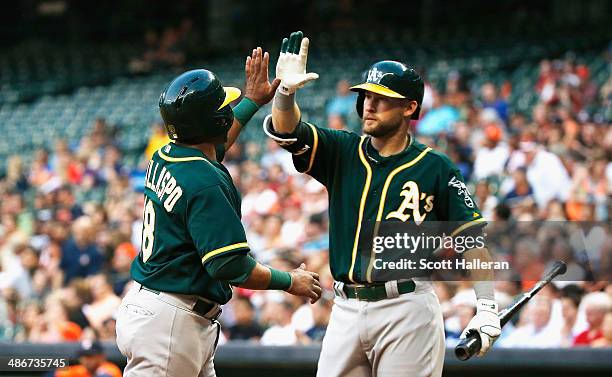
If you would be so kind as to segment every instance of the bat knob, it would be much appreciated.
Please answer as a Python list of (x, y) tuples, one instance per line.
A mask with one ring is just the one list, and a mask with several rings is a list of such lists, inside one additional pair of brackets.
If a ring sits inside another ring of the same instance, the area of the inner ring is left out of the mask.
[(553, 269), (558, 271), (558, 275), (563, 275), (567, 270), (567, 265), (562, 261), (556, 261), (553, 266)]
[(475, 331), (469, 331), (465, 339), (462, 339), (459, 343), (455, 348), (455, 355), (459, 360), (463, 361), (467, 360), (480, 351), (481, 346), (481, 342), (479, 334)]

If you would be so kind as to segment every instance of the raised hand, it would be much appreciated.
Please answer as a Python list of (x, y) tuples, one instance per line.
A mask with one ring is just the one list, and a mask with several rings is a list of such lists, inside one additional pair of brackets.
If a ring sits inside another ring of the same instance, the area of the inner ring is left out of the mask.
[(273, 97), (275, 92), (281, 81), (278, 77), (271, 84), (269, 81), (268, 69), (269, 65), (269, 56), (268, 52), (263, 53), (262, 48), (258, 47), (252, 51), (252, 55), (246, 58), (245, 69), (246, 81), (245, 96), (254, 102), (260, 107), (268, 103)]
[(276, 69), (276, 77), (281, 80), (280, 92), (287, 95), (294, 93), (298, 89), (302, 87), (308, 82), (316, 79), (320, 76), (316, 73), (306, 73), (306, 66), (308, 54), (309, 42), (309, 38), (303, 38), (303, 32), (299, 31), (291, 34), (289, 39), (284, 38), (281, 46), (281, 50)]

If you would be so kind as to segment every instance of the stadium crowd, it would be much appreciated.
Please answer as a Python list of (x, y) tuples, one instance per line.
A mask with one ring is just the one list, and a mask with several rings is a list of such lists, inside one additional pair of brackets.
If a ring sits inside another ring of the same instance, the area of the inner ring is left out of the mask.
[[(505, 327), (496, 347), (612, 347), (612, 276), (612, 239), (609, 234), (610, 198), (612, 183), (612, 76), (601, 88), (591, 84), (588, 68), (570, 60), (544, 60), (534, 89), (540, 97), (531, 114), (518, 113), (510, 106), (511, 86), (486, 83), (471, 92), (459, 73), (452, 72), (441, 88), (427, 84), (421, 119), (413, 127), (421, 141), (449, 154), (471, 186), (476, 200), (492, 227), (501, 222), (514, 229), (504, 237), (491, 237), (491, 249), (496, 258), (513, 260), (518, 274), (495, 284), (498, 302), (503, 307), (541, 275), (552, 257), (565, 260), (576, 278), (549, 286), (521, 314), (517, 322)], [(105, 341), (114, 341), (114, 314), (130, 281), (129, 268), (140, 247), (144, 171), (149, 156), (167, 141), (160, 125), (153, 125), (149, 144), (138, 167), (129, 169), (124, 163), (114, 127), (100, 118), (82, 140), (58, 140), (52, 151), (40, 150), (28, 167), (16, 155), (7, 161), (7, 174), (0, 181), (0, 341), (51, 343), (95, 338)], [(270, 140), (267, 144), (245, 141), (228, 150), (224, 161), (242, 195), (242, 215), (250, 247), (255, 258), (276, 268), (290, 270), (305, 261), (308, 269), (319, 273), (325, 292), (322, 299), (313, 305), (282, 292), (256, 292), (238, 288), (222, 314), (222, 341), (243, 340), (269, 345), (307, 344), (321, 341), (331, 312), (333, 280), (328, 265), (327, 192), (319, 183), (294, 171), (290, 155)], [(449, 347), (455, 344), (461, 330), (475, 313), (475, 300), (469, 282), (434, 282), (444, 313)], [(582, 237), (595, 239), (586, 250), (575, 244), (557, 241), (546, 229), (536, 230), (533, 239), (512, 243), (509, 238), (534, 231), (531, 226), (520, 226), (537, 220), (599, 222), (603, 225), (583, 229)], [(344, 82), (338, 83), (338, 96), (328, 100), (329, 127), (355, 129), (354, 98)]]

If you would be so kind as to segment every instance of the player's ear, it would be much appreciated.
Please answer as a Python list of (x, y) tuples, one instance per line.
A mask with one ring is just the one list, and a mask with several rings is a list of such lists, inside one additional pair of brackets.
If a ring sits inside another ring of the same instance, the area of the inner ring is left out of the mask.
[(414, 100), (407, 102), (407, 103), (404, 109), (404, 114), (403, 112), (404, 117), (411, 117), (413, 113), (417, 110), (418, 106), (418, 103), (415, 101)]

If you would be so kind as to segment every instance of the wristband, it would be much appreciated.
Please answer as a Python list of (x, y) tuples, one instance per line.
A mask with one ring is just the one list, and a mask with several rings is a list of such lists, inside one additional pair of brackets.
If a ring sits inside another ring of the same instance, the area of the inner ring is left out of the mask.
[(270, 281), (268, 289), (279, 290), (286, 290), (290, 288), (292, 283), (291, 275), (287, 272), (277, 270), (269, 267), (271, 274)]
[(233, 108), (234, 116), (237, 121), (244, 127), (245, 127), (248, 122), (259, 109), (259, 106), (255, 102), (245, 96), (240, 102), (240, 103)]
[(279, 88), (275, 94), (274, 99), (273, 106), (278, 109), (282, 111), (286, 111), (294, 109), (295, 105), (295, 93), (288, 94), (284, 94)]
[(477, 299), (480, 300), (480, 299), (495, 300), (494, 289), (494, 285), (492, 281), (474, 281), (473, 284), (474, 291)]

